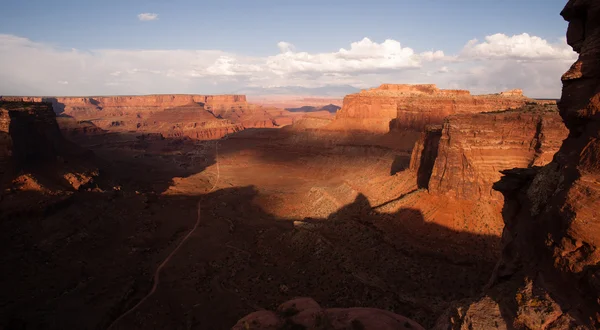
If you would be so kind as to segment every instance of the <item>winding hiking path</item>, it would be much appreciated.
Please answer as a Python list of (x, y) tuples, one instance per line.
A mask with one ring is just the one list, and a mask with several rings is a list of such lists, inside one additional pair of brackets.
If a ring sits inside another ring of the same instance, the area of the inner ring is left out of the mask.
[[(155, 271), (153, 278), (153, 285), (151, 290), (138, 303), (115, 319), (107, 328), (107, 330), (111, 329), (122, 319), (133, 312), (155, 293), (160, 283), (160, 272), (168, 263), (181, 247), (191, 236), (199, 226), (201, 217), (201, 201), (198, 201), (197, 208), (197, 218), (193, 227), (166, 258), (162, 262)], [(217, 176), (213, 185), (206, 193), (207, 194), (213, 191), (216, 187), (220, 178), (220, 170), (218, 158), (219, 156), (218, 145), (218, 140), (215, 145), (215, 159), (217, 174)]]

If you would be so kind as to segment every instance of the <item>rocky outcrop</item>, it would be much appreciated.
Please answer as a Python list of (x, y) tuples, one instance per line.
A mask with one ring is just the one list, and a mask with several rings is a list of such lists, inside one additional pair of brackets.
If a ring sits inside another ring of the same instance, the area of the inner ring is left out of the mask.
[[(519, 109), (493, 113), (454, 115), (447, 118), (442, 127), (438, 144), (426, 140), (433, 135), (425, 133), (425, 138), (416, 144), (412, 156), (411, 168), (419, 174), (420, 186), (429, 188), (430, 193), (466, 200), (502, 200), (502, 195), (492, 189), (492, 184), (501, 178), (500, 171), (517, 167), (527, 167), (547, 164), (558, 149), (567, 132), (554, 106), (527, 106)], [(431, 166), (431, 154), (436, 154), (435, 163)], [(431, 174), (426, 184), (427, 173)]]
[[(600, 88), (600, 2), (589, 0), (570, 0), (561, 14), (569, 23), (567, 41), (579, 55), (577, 62), (562, 76), (563, 92), (559, 104), (560, 114), (569, 130), (569, 135), (551, 162), (542, 168), (504, 170), (505, 176), (494, 186), (506, 197), (503, 212), (505, 227), (503, 234), (503, 253), (483, 298), (467, 306), (458, 306), (438, 322), (438, 329), (473, 329), (475, 324), (494, 324), (499, 328), (538, 329), (600, 329)], [(499, 313), (489, 313), (493, 308)]]
[(148, 132), (161, 133), (163, 136), (172, 138), (187, 137), (200, 140), (218, 139), (235, 132), (242, 130), (244, 127), (239, 124), (235, 124), (228, 120), (216, 118), (211, 111), (206, 110), (204, 106), (196, 103), (192, 103), (187, 105), (172, 108), (153, 114), (138, 127), (140, 131)]
[(328, 128), (334, 130), (352, 130), (367, 131), (377, 133), (385, 133), (393, 129), (410, 129), (421, 130), (428, 124), (441, 124), (444, 118), (453, 114), (486, 112), (520, 107), (529, 102), (535, 104), (535, 100), (524, 97), (521, 90), (512, 90), (498, 94), (484, 95), (471, 95), (469, 91), (463, 90), (440, 90), (434, 84), (422, 85), (405, 85), (385, 84), (380, 87), (345, 96), (342, 108), (336, 113), (336, 118)]
[(252, 313), (238, 321), (232, 330), (261, 329), (351, 329), (376, 330), (424, 330), (419, 324), (407, 318), (385, 310), (370, 308), (334, 308), (326, 309), (321, 307), (317, 302), (310, 298), (296, 298), (280, 305), (275, 312), (269, 311), (260, 311)]
[(263, 107), (251, 104), (236, 105), (224, 104), (219, 104), (215, 105), (207, 105), (207, 110), (211, 111), (216, 117), (226, 119), (232, 122), (240, 125), (244, 128), (271, 128), (276, 126), (277, 124), (274, 116), (272, 115)]

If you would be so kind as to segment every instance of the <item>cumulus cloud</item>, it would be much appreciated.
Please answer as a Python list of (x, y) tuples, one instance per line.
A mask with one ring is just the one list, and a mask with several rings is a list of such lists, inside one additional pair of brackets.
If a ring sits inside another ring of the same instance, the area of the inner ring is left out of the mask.
[(0, 95), (88, 95), (111, 94), (188, 93), (228, 93), (247, 88), (258, 90), (279, 87), (315, 88), (341, 90), (339, 86), (366, 88), (386, 83), (436, 83), (442, 88), (460, 88), (469, 89), (476, 93), (489, 93), (512, 88), (523, 88), (526, 94), (536, 97), (555, 97), (560, 95), (560, 75), (566, 71), (576, 56), (563, 40), (553, 43), (537, 37), (524, 34), (510, 37), (500, 34), (489, 36), (482, 42), (469, 40), (459, 54), (449, 55), (440, 50), (417, 52), (395, 40), (374, 41), (368, 38), (352, 43), (348, 47), (328, 52), (314, 53), (297, 50), (292, 43), (282, 41), (276, 45), (279, 51), (270, 56), (254, 57), (214, 50), (130, 50), (108, 49), (87, 50), (65, 49), (15, 36), (0, 34)]
[(137, 16), (140, 21), (150, 21), (157, 20), (158, 18), (158, 14), (154, 13), (140, 13), (142, 14), (138, 14)]
[(381, 43), (374, 42), (367, 37), (351, 44), (349, 49), (341, 48), (336, 52), (311, 54), (306, 52), (296, 52), (292, 44), (283, 41), (278, 44), (281, 53), (267, 58), (266, 65), (267, 69), (274, 73), (281, 75), (303, 72), (338, 73), (352, 73), (356, 74), (384, 70), (399, 70), (417, 68), (421, 66), (422, 61), (429, 61), (437, 59), (441, 59), (445, 56), (442, 51), (428, 52), (417, 54), (410, 48), (401, 46), (400, 42), (388, 39)]
[(572, 61), (577, 57), (564, 38), (557, 43), (550, 43), (542, 38), (525, 33), (518, 35), (514, 35), (510, 37), (504, 34), (500, 33), (485, 37), (485, 41), (480, 42), (476, 39), (470, 40), (463, 49), (461, 55), (468, 58), (493, 59), (539, 60), (563, 60)]

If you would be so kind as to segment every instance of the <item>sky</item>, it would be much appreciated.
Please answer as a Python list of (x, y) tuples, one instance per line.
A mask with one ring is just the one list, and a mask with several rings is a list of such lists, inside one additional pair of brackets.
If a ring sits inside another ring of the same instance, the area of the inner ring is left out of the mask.
[(443, 88), (468, 89), (475, 93), (494, 93), (505, 89), (522, 88), (528, 96), (557, 98), (560, 94), (560, 76), (577, 57), (564, 39), (567, 24), (559, 15), (567, 0), (319, 0), (248, 0), (242, 1), (156, 0), (0, 0), (0, 95), (95, 95), (177, 93), (213, 94), (218, 93), (239, 93), (262, 94), (280, 93), (334, 96), (387, 83), (434, 83)]

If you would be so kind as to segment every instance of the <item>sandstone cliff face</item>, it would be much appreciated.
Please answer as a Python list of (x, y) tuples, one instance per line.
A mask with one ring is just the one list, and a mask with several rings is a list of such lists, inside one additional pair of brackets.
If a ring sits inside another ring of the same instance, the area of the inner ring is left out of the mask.
[(368, 131), (376, 133), (385, 133), (393, 129), (413, 129), (420, 130), (430, 124), (441, 124), (444, 118), (453, 114), (486, 112), (520, 107), (533, 100), (523, 96), (522, 91), (514, 90), (492, 95), (471, 95), (469, 91), (463, 90), (440, 90), (434, 85), (403, 85), (385, 84), (380, 87), (345, 96), (342, 108), (336, 113), (336, 118), (328, 128), (334, 130), (355, 130)]
[[(414, 149), (412, 158), (416, 161), (411, 163), (411, 168), (419, 173), (420, 186), (429, 188), (431, 193), (455, 198), (473, 200), (502, 200), (502, 195), (492, 189), (492, 184), (501, 178), (501, 170), (547, 164), (558, 149), (567, 132), (557, 112), (550, 106), (528, 106), (520, 109), (494, 113), (455, 115), (448, 117), (442, 127), (438, 144), (418, 142)], [(434, 152), (436, 156), (432, 167), (430, 159)], [(427, 171), (431, 176), (426, 184)], [(419, 159), (427, 160), (418, 164)], [(425, 141), (430, 135), (425, 134)], [(435, 151), (429, 149), (438, 147)]]
[(570, 133), (551, 163), (541, 168), (509, 170), (495, 187), (505, 195), (504, 217), (503, 254), (483, 298), (472, 304), (456, 308), (438, 323), (439, 329), (464, 329), (488, 326), (525, 329), (596, 329), (600, 328), (600, 208), (600, 2), (589, 0), (570, 0), (561, 14), (569, 23), (567, 41), (580, 55), (578, 60), (563, 77), (563, 92), (559, 105), (560, 113)]

